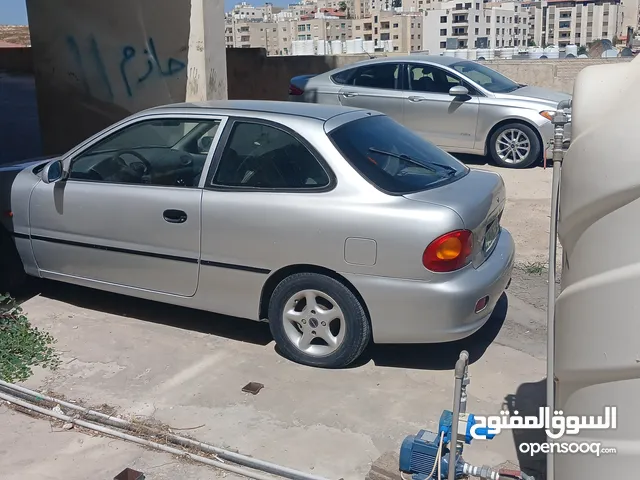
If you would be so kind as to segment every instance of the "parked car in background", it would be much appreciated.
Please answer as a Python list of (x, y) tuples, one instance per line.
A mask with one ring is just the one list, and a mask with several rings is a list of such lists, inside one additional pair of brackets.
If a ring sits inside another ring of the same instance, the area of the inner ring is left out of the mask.
[(278, 346), (288, 358), (304, 364), (323, 367), (342, 367), (357, 359), (371, 340), (378, 343), (422, 343), (451, 341), (468, 336), (484, 325), (510, 280), (515, 246), (510, 234), (499, 225), (505, 202), (505, 186), (499, 174), (473, 170), (379, 112), (344, 107), (280, 102), (235, 101), (165, 106), (140, 112), (102, 131), (59, 158), (11, 165), (0, 169), (1, 239), (0, 274), (15, 287), (25, 274), (268, 323)]
[[(318, 75), (302, 75), (291, 79), (289, 90), (289, 101), (342, 105), (376, 110), (386, 114), (448, 152), (491, 156), (494, 162), (502, 167), (525, 168), (540, 160), (544, 154), (550, 154), (553, 134), (551, 118), (559, 101), (570, 98), (568, 94), (517, 83), (481, 63), (453, 57), (418, 55), (401, 57), (387, 57), (363, 61)], [(566, 133), (568, 139), (570, 132), (569, 127)]]

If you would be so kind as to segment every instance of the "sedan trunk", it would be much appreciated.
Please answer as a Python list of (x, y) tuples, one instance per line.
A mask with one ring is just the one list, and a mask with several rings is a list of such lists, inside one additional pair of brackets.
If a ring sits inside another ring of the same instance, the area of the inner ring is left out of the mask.
[(477, 269), (492, 253), (500, 233), (500, 221), (506, 201), (506, 191), (502, 177), (494, 173), (476, 170), (471, 170), (467, 175), (456, 181), (438, 188), (405, 195), (406, 199), (449, 207), (458, 213), (467, 229), (473, 232), (474, 239), (473, 264)]

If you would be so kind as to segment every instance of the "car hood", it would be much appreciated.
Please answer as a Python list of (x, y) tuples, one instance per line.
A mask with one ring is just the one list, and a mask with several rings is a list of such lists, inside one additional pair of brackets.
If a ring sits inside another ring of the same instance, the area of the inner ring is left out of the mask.
[(569, 94), (540, 87), (530, 86), (525, 86), (509, 93), (499, 94), (499, 98), (526, 100), (535, 100), (550, 104), (556, 107), (559, 102), (564, 100), (568, 100), (573, 97)]

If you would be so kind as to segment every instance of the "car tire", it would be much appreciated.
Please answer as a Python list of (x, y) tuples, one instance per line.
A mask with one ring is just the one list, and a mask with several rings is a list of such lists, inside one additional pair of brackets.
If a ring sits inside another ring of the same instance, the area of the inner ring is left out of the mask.
[(17, 295), (26, 282), (27, 277), (21, 260), (12, 237), (5, 231), (0, 231), (0, 294), (10, 293), (12, 295)]
[[(353, 292), (339, 281), (328, 276), (314, 273), (296, 273), (282, 280), (275, 289), (270, 299), (268, 316), (270, 328), (277, 345), (283, 356), (297, 363), (320, 368), (342, 368), (354, 362), (364, 351), (371, 339), (371, 327), (366, 313), (362, 304)], [(309, 307), (309, 301), (314, 303)]]
[[(540, 160), (541, 150), (541, 143), (538, 137), (532, 128), (522, 123), (515, 122), (500, 126), (490, 137), (488, 146), (490, 155), (494, 162), (500, 167), (522, 169), (530, 166)], [(511, 141), (511, 145), (517, 146), (519, 145), (523, 148), (516, 148), (503, 154), (498, 151), (498, 143), (505, 146), (507, 141)], [(519, 156), (525, 153), (525, 146), (528, 146), (526, 156), (520, 159)]]

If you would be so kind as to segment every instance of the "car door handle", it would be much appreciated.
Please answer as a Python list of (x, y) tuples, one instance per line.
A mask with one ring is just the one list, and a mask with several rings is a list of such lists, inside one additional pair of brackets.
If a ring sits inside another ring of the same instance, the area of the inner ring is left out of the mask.
[(351, 92), (342, 92), (344, 93), (340, 93), (345, 97), (354, 97), (358, 95), (357, 93)]
[(170, 223), (182, 223), (186, 222), (187, 218), (187, 213), (181, 210), (172, 209), (168, 209), (163, 212), (163, 216), (164, 220)]
[(411, 96), (407, 98), (412, 102), (419, 102), (427, 100), (426, 98), (422, 97), (415, 96)]

